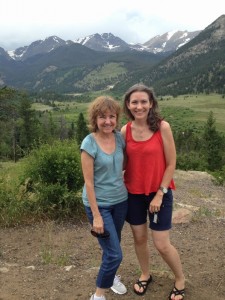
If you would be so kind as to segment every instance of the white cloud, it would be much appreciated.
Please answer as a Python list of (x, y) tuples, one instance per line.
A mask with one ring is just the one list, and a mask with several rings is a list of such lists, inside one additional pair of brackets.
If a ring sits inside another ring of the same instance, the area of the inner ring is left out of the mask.
[(135, 1), (129, 0), (115, 0), (111, 1), (101, 0), (83, 0), (79, 1), (71, 0), (56, 1), (50, 0), (41, 0), (37, 1), (27, 0), (12, 0), (10, 1), (2, 1), (0, 9), (0, 47), (9, 48), (27, 45), (38, 39), (43, 39), (52, 35), (56, 35), (65, 40), (71, 39), (73, 40), (80, 37), (96, 33), (110, 32), (120, 37), (128, 42), (145, 42), (156, 35), (175, 30), (186, 30), (190, 31), (201, 30), (208, 26), (225, 12), (225, 3), (219, 0), (215, 0), (210, 2), (191, 0), (185, 3), (183, 1), (173, 0), (150, 1), (144, 0)]

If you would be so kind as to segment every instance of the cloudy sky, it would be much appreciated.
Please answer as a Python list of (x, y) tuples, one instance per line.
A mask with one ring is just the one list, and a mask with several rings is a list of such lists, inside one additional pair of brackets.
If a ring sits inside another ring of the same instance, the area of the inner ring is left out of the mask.
[(129, 43), (143, 43), (157, 35), (163, 34), (169, 31), (180, 30), (185, 30), (192, 31), (204, 29), (222, 15), (225, 14), (225, 1), (217, 0), (210, 1), (196, 0), (183, 1), (181, 0), (140, 0), (136, 1), (130, 0), (60, 0), (62, 1), (52, 0), (2, 0), (0, 4), (0, 46), (7, 50), (12, 50), (21, 46), (29, 45), (33, 41), (55, 35), (65, 40), (72, 40), (96, 33), (111, 33)]

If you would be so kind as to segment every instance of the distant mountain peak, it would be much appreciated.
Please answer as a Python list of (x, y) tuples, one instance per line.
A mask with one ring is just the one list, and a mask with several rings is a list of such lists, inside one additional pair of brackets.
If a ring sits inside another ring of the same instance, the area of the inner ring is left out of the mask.
[(98, 51), (111, 51), (109, 52), (118, 51), (122, 51), (127, 50), (129, 49), (129, 45), (121, 39), (120, 38), (115, 36), (111, 33), (105, 33), (101, 34), (97, 33), (96, 34), (90, 35), (86, 37), (82, 38), (80, 38), (74, 41), (75, 43), (79, 43), (93, 50)]
[(173, 31), (167, 32), (161, 35), (158, 35), (154, 37), (148, 41), (144, 43), (144, 46), (147, 47), (148, 51), (155, 53), (164, 52), (173, 52), (179, 49), (179, 48), (187, 43), (199, 34), (202, 31), (196, 31), (192, 32), (175, 30)]
[(55, 49), (60, 46), (67, 45), (68, 43), (62, 39), (56, 36), (49, 36), (44, 39), (40, 40), (37, 40), (33, 42), (28, 46), (21, 47), (16, 49), (16, 50), (8, 52), (11, 57), (15, 60), (26, 60), (26, 59), (35, 55), (40, 54), (47, 53)]
[(68, 46), (75, 43), (85, 46), (91, 49), (96, 51), (111, 52), (119, 52), (131, 50), (142, 51), (153, 53), (162, 53), (166, 52), (170, 53), (175, 51), (195, 37), (200, 31), (191, 32), (185, 31), (170, 31), (172, 32), (167, 32), (162, 35), (158, 35), (143, 44), (129, 44), (120, 38), (112, 34), (111, 32), (107, 33), (106, 32), (101, 34), (97, 33), (84, 37), (79, 38), (75, 40), (70, 40), (66, 41), (54, 35), (41, 40), (37, 40), (33, 42), (28, 46), (20, 47), (12, 51), (8, 51), (8, 55), (15, 60), (21, 60), (23, 61), (35, 55), (48, 53), (52, 51), (61, 46)]

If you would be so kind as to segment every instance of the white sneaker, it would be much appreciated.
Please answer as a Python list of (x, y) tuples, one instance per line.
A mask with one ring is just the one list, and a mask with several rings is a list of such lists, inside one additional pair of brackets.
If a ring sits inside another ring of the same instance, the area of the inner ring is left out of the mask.
[(120, 275), (116, 275), (114, 279), (113, 286), (111, 288), (112, 291), (118, 294), (124, 294), (128, 291), (127, 290), (125, 286), (121, 281), (121, 277)]
[(105, 296), (98, 297), (96, 298), (94, 294), (93, 294), (90, 299), (91, 300), (96, 300), (97, 299), (102, 300), (106, 300)]

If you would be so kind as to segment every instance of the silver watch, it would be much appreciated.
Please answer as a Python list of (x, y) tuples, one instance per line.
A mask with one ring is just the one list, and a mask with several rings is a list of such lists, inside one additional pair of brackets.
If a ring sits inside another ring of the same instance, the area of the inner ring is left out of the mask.
[(160, 190), (164, 193), (162, 194), (166, 194), (168, 191), (168, 189), (164, 187), (160, 186), (159, 189)]

